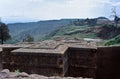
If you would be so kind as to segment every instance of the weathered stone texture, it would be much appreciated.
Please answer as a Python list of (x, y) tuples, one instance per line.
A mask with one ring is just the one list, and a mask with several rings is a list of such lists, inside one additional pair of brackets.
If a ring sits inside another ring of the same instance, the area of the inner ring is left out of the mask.
[[(10, 71), (13, 71), (18, 70), (22, 72), (23, 71), (29, 73), (36, 73), (47, 76), (54, 76), (52, 75), (58, 76), (62, 76), (81, 77), (85, 77), (97, 79), (120, 79), (120, 46), (102, 47), (96, 47), (94, 44), (94, 43), (76, 40), (71, 40), (67, 41), (63, 40), (64, 41), (59, 41), (53, 42), (55, 41), (50, 41), (50, 45), (48, 40), (42, 43), (32, 43), (28, 45), (25, 46), (21, 44), (21, 45), (14, 46), (10, 45), (0, 46), (2, 49), (0, 53), (0, 69), (5, 68), (10, 69)], [(49, 45), (47, 46), (40, 46), (42, 45)]]
[(63, 73), (64, 71), (64, 76), (68, 76), (79, 77), (77, 76), (81, 77), (80, 76), (84, 77), (93, 78), (95, 79), (96, 75), (96, 67), (97, 69), (96, 64), (96, 49), (92, 49), (78, 48), (69, 48), (69, 49), (66, 53), (68, 54), (65, 54), (64, 63), (64, 69)]
[(97, 67), (98, 65), (97, 70), (97, 79), (120, 79), (120, 46), (113, 46), (111, 47), (98, 47), (97, 54)]
[(27, 54), (23, 55), (14, 55), (12, 59), (13, 62), (12, 63), (10, 67), (11, 70), (13, 71), (17, 69), (19, 69), (21, 71), (27, 71), (25, 72), (32, 74), (30, 73), (35, 73), (47, 76), (52, 76), (54, 75), (61, 76), (62, 72), (62, 67), (60, 67), (58, 62), (59, 62), (61, 58), (62, 60), (62, 55), (60, 54), (61, 55), (56, 54), (58, 55), (50, 54), (36, 54), (28, 55), (30, 54)]

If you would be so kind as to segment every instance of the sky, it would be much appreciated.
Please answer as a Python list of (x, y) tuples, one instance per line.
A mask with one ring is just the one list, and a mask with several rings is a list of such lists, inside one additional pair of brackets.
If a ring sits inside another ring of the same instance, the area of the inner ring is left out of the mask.
[(114, 7), (116, 7), (117, 15), (120, 15), (119, 13), (120, 11), (120, 0), (0, 0), (0, 16), (2, 21), (6, 23), (24, 22), (29, 22), (43, 20), (51, 20), (60, 19), (67, 18), (65, 19), (72, 18), (92, 18), (97, 17), (104, 16), (108, 18), (110, 18), (111, 13), (111, 9)]

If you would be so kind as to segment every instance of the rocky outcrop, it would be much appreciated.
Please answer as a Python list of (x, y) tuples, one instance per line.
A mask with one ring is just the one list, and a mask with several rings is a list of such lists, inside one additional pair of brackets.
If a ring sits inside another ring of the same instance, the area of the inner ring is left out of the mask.
[(36, 74), (32, 74), (30, 75), (24, 72), (19, 73), (21, 72), (11, 72), (7, 69), (5, 69), (1, 71), (0, 74), (0, 79), (93, 79), (91, 78), (84, 78), (80, 77), (76, 78), (70, 77), (60, 77), (56, 76), (48, 77), (41, 75)]

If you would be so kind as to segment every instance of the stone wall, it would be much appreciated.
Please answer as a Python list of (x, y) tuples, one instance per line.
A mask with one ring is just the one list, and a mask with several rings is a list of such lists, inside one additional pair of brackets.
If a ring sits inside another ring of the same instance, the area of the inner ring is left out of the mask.
[(19, 70), (21, 72), (26, 72), (30, 74), (35, 73), (47, 76), (61, 76), (63, 72), (62, 71), (62, 66), (59, 65), (59, 62), (63, 60), (60, 59), (62, 59), (62, 55), (58, 54), (46, 54), (42, 53), (44, 54), (41, 53), (37, 54), (39, 53), (35, 54), (37, 53), (29, 54), (24, 53), (20, 54), (13, 54), (11, 58), (11, 62), (10, 66), (6, 67), (12, 71)]
[(120, 46), (115, 46), (111, 47), (98, 47), (97, 52), (97, 79), (120, 79)]
[(2, 69), (2, 48), (0, 48), (0, 72)]
[(68, 53), (64, 55), (64, 69), (63, 73), (64, 71), (64, 76), (81, 77), (79, 76), (84, 77), (93, 78), (95, 79), (96, 77), (96, 49), (92, 49), (80, 48), (69, 48), (69, 51), (68, 49), (66, 53)]
[(23, 71), (29, 73), (36, 73), (47, 76), (54, 76), (52, 75), (58, 76), (62, 76), (81, 77), (85, 77), (97, 79), (120, 79), (120, 46), (113, 46), (111, 47), (97, 47), (97, 49), (87, 48), (75, 48), (69, 47), (64, 53), (64, 55), (59, 53), (34, 53), (36, 52), (30, 53), (29, 52), (21, 53), (19, 51), (19, 54), (11, 52), (11, 51), (19, 48), (15, 47), (4, 47), (1, 53), (0, 54), (1, 58), (0, 56), (1, 65), (0, 68), (6, 68), (11, 70), (12, 71), (18, 70), (22, 72)]
[(2, 54), (1, 55), (2, 59), (1, 64), (2, 62), (3, 69), (8, 68), (9, 68), (12, 61), (11, 60), (13, 53), (12, 55), (11, 51), (19, 48), (20, 47), (3, 47), (2, 50)]

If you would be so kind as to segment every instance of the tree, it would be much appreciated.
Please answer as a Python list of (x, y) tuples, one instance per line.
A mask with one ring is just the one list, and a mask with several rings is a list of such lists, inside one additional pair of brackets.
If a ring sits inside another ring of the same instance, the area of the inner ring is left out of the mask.
[(114, 17), (114, 21), (116, 28), (120, 19), (118, 15), (117, 16), (116, 8), (114, 6), (112, 9), (112, 15), (113, 13), (112, 17)]
[(23, 38), (23, 42), (33, 42), (34, 40), (34, 36), (33, 38), (30, 34), (26, 34), (24, 40)]
[(0, 38), (1, 44), (5, 43), (3, 42), (11, 38), (11, 35), (10, 37), (8, 26), (4, 23), (0, 22)]
[(86, 18), (88, 19), (83, 20), (86, 22), (84, 24), (88, 25), (93, 26), (97, 24), (97, 19), (96, 18), (92, 19)]

